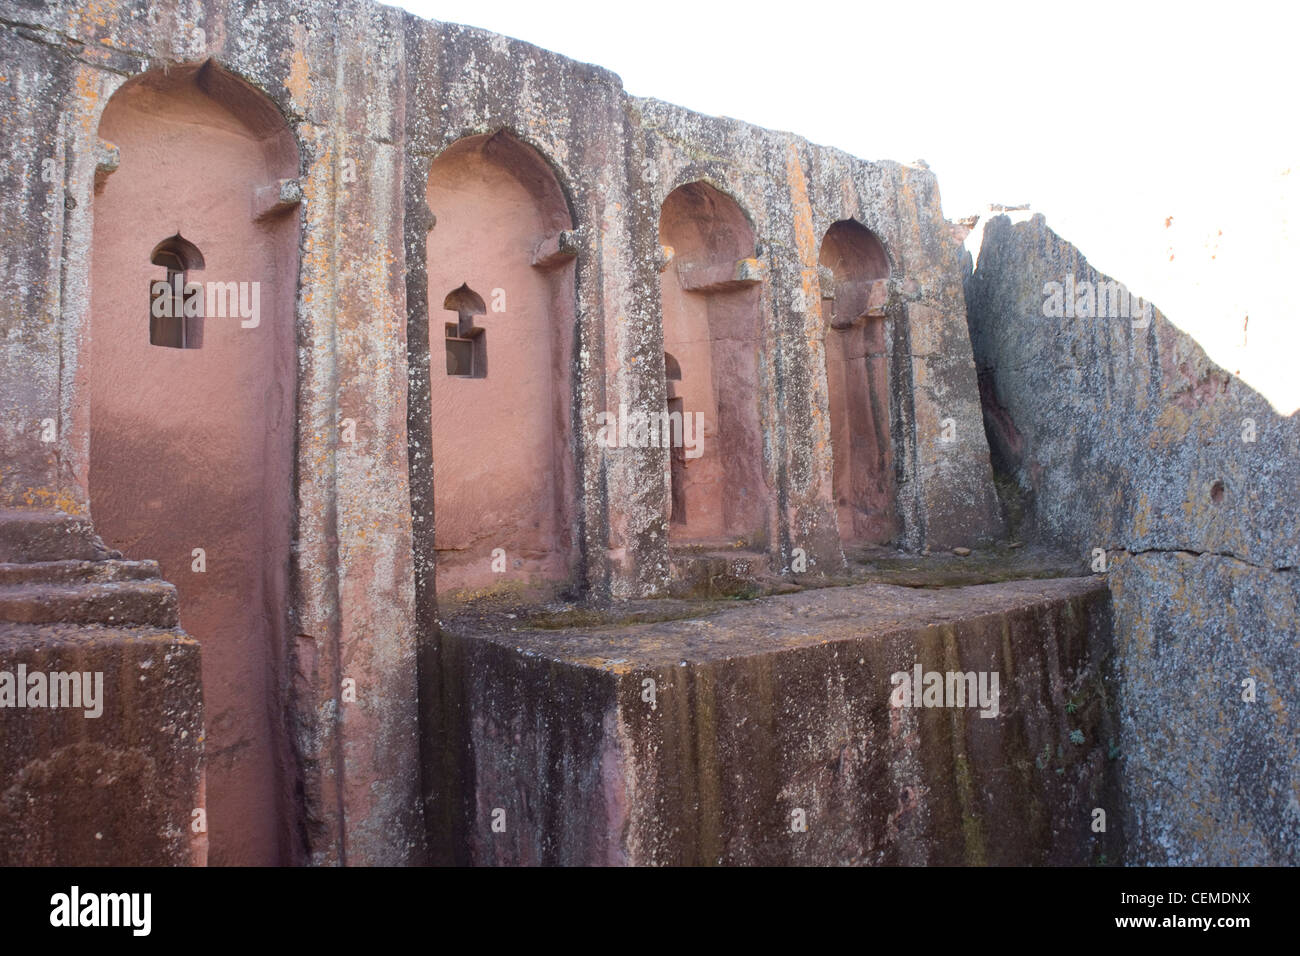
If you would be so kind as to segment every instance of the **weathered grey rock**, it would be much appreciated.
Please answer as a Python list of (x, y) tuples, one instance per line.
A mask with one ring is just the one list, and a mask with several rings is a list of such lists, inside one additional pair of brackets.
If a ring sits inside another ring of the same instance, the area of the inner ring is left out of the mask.
[[(1017, 224), (1000, 215), (986, 223), (977, 264), (966, 282), (968, 313), (994, 467), (1014, 513), (1022, 509), (1027, 532), (1075, 550), (1082, 568), (1097, 547), (1108, 552), (1114, 600), (1131, 859), (1148, 863), (1297, 863), (1300, 855), (1300, 726), (1293, 703), (1299, 698), (1300, 517), (1295, 509), (1300, 482), (1300, 418), (1279, 416), (1248, 385), (1210, 362), (1198, 346), (1155, 309), (1150, 319), (1045, 316), (1046, 282), (1105, 282), (1076, 249), (1050, 231), (1041, 215)], [(1257, 682), (1257, 702), (1242, 701), (1243, 679)]]
[[(1114, 601), (1125, 798), (1131, 816), (1128, 826), (1130, 862), (1163, 865), (1296, 865), (1300, 860), (1300, 731), (1295, 705), (1300, 699), (1300, 582), (1296, 573), (1265, 569), (1222, 556), (1179, 551), (1121, 554), (1109, 574)], [(1247, 680), (1253, 682), (1254, 702), (1243, 700)]]

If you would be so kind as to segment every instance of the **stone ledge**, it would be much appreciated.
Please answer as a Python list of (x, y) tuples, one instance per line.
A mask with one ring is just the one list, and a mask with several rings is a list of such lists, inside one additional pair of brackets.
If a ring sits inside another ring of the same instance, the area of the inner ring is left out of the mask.
[(193, 810), (204, 807), (201, 767), (203, 746), (199, 643), (178, 630), (159, 629), (0, 624), (0, 673), (60, 673), (103, 674), (97, 701), (102, 713), (88, 717), (84, 697), (80, 707), (0, 707), (0, 865), (183, 865), (206, 862), (207, 835), (192, 832)]
[(638, 669), (729, 660), (839, 641), (854, 641), (895, 631), (943, 625), (991, 614), (1049, 606), (1057, 602), (1108, 593), (1105, 577), (1033, 579), (958, 588), (915, 588), (870, 584), (813, 590), (738, 603), (736, 607), (697, 618), (629, 626), (468, 634), (461, 635), (504, 645), (524, 654), (582, 667), (595, 666), (623, 673)]
[[(766, 598), (699, 619), (565, 632), (442, 633), (440, 734), (449, 744), (449, 762), (429, 810), (434, 844), (443, 860), (480, 864), (810, 864), (1097, 863), (1117, 860), (1122, 844), (1109, 674), (1110, 600), (1103, 578), (1020, 581), (932, 592), (874, 584)], [(999, 717), (982, 720), (972, 708), (892, 708), (890, 674), (922, 670), (1000, 673)], [(1109, 833), (1090, 832), (1092, 808), (1107, 809)], [(808, 831), (791, 831), (794, 811), (802, 811)], [(491, 829), (495, 811), (503, 811), (504, 833)]]

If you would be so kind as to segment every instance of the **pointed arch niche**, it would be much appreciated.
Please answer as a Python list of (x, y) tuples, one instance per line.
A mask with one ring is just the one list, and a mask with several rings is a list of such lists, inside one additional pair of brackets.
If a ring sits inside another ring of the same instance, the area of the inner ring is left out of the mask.
[(435, 223), (427, 238), (431, 431), (438, 594), (472, 590), (507, 583), (542, 584), (569, 580), (573, 574), (574, 463), (570, 437), (573, 338), (575, 333), (574, 270), (569, 206), (553, 171), (538, 153), (506, 131), (460, 139), (431, 163), (426, 196)]
[(661, 294), (667, 372), (673, 373), (669, 412), (702, 413), (703, 433), (698, 455), (679, 453), (670, 468), (669, 539), (677, 542), (738, 541), (761, 546), (766, 538), (769, 490), (763, 463), (759, 402), (759, 365), (761, 344), (760, 291), (755, 268), (747, 268), (755, 253), (755, 236), (747, 217), (734, 200), (704, 182), (682, 185), (667, 196), (661, 209), (660, 240), (663, 247)]
[(884, 245), (868, 230), (855, 220), (840, 220), (829, 227), (821, 243), (819, 264), (832, 275), (828, 282), (823, 271), (822, 306), (833, 457), (833, 487), (841, 539), (846, 544), (885, 544), (896, 536), (898, 524), (889, 413), (889, 359), (885, 329), (886, 281), (891, 271)]
[[(259, 217), (256, 197), (299, 175), (298, 144), (272, 101), (213, 62), (139, 75), (122, 85), (105, 107), (97, 133), (120, 150), (120, 166), (97, 185), (93, 203), (90, 324), (87, 348), (90, 404), (90, 502), (97, 532), (129, 559), (158, 559), (164, 577), (178, 588), (181, 626), (201, 643), (209, 858), (214, 865), (282, 864), (291, 860), (293, 833), (289, 750), (283, 731), (282, 670), (288, 622), (296, 374), (295, 337), (299, 215), (293, 206)], [(170, 276), (234, 289), (231, 313), (151, 324), (151, 285)], [(240, 287), (249, 306), (257, 289), (256, 325), (247, 327), (238, 311)]]

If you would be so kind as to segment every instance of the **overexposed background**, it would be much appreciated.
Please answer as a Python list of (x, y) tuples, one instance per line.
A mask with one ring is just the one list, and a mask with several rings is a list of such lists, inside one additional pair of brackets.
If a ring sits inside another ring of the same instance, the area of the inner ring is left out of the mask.
[(617, 0), (567, 0), (562, 4), (510, 0), (405, 0), (397, 4), (423, 17), (483, 27), (615, 71), (629, 92), (798, 134), (867, 159), (926, 160), (938, 178), (948, 219), (980, 213), (988, 203), (1029, 204), (1098, 268), (1155, 303), (1174, 323), (1194, 335), (1215, 361), (1263, 393), (1283, 415), (1300, 408), (1297, 266), (1300, 262), (1295, 179), (1300, 149), (1299, 8), (1289, 3), (982, 3), (869, 2), (747, 3), (665, 0), (643, 5)]

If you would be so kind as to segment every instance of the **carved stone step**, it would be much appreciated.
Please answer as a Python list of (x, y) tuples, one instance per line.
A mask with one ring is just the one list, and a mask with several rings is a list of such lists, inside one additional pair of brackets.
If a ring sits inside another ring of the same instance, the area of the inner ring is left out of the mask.
[(160, 577), (160, 568), (155, 560), (138, 561), (116, 560), (88, 561), (69, 560), (22, 563), (0, 563), (0, 587), (34, 584), (54, 586), (154, 579)]
[(58, 511), (32, 511), (13, 509), (0, 509), (0, 563), (18, 563), (72, 560), (100, 560), (121, 555), (106, 549), (95, 534), (89, 518)]
[(0, 621), (31, 624), (69, 622), (85, 625), (148, 626), (171, 628), (178, 626), (178, 596), (174, 586), (159, 578), (55, 585), (39, 582), (0, 586)]

